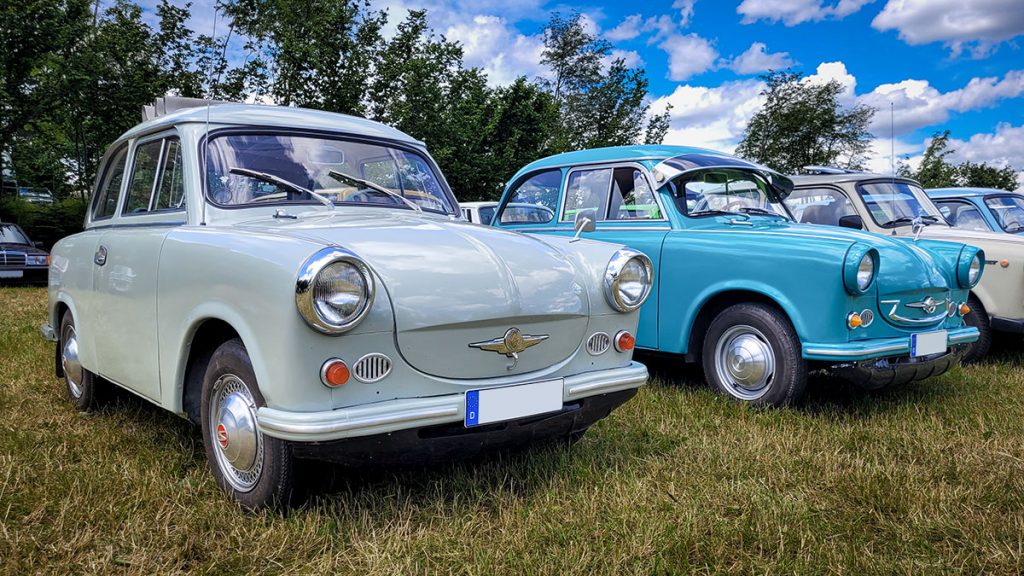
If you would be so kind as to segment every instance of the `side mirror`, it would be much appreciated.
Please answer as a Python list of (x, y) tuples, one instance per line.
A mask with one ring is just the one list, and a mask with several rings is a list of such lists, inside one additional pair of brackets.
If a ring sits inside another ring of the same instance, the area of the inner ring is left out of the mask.
[(838, 223), (839, 226), (859, 230), (863, 230), (863, 220), (860, 215), (853, 214), (855, 215), (848, 215), (840, 217)]
[(586, 232), (593, 232), (596, 228), (596, 211), (592, 209), (587, 209), (585, 210), (580, 210), (575, 217), (574, 224), (575, 234), (572, 241), (577, 241), (581, 233)]

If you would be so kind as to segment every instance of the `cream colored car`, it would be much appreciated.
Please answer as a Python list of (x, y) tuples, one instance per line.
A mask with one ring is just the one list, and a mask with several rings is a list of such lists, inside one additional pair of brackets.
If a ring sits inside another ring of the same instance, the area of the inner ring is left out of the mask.
[(967, 244), (981, 248), (985, 252), (987, 268), (979, 284), (972, 289), (968, 303), (972, 311), (966, 315), (967, 324), (978, 327), (981, 336), (965, 357), (965, 361), (978, 360), (986, 354), (990, 345), (992, 331), (1024, 334), (1024, 238), (1011, 235), (953, 228), (949, 226), (939, 210), (916, 181), (874, 174), (819, 169), (817, 174), (793, 177), (795, 189), (785, 202), (795, 217), (800, 222), (859, 228), (882, 234), (907, 237), (910, 242), (919, 237)]

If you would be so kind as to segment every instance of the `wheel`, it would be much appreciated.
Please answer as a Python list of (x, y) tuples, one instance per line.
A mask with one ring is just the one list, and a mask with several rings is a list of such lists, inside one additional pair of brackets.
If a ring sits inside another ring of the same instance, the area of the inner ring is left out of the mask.
[(65, 381), (66, 389), (69, 398), (77, 410), (90, 412), (94, 411), (101, 407), (107, 399), (109, 391), (107, 383), (83, 367), (80, 361), (78, 353), (78, 340), (74, 320), (69, 310), (62, 317), (60, 327), (60, 336), (58, 342), (60, 353), (60, 360)]
[(265, 402), (259, 390), (250, 359), (244, 346), (238, 338), (222, 343), (211, 356), (204, 375), (201, 400), (201, 422), (203, 441), (211, 471), (218, 485), (244, 507), (252, 510), (286, 507), (292, 499), (294, 463), (290, 447), (286, 441), (263, 435), (257, 428), (256, 412)]
[(971, 310), (964, 318), (965, 324), (978, 329), (980, 334), (978, 340), (970, 345), (962, 359), (962, 363), (971, 363), (979, 361), (987, 355), (991, 346), (992, 336), (990, 321), (986, 312), (980, 301), (973, 294), (969, 296), (968, 305)]
[(763, 304), (745, 303), (731, 306), (719, 314), (712, 322), (705, 337), (702, 353), (703, 366), (707, 381), (718, 389), (735, 399), (755, 405), (779, 407), (794, 404), (802, 395), (806, 385), (807, 365), (801, 354), (800, 341), (787, 317), (775, 308)]

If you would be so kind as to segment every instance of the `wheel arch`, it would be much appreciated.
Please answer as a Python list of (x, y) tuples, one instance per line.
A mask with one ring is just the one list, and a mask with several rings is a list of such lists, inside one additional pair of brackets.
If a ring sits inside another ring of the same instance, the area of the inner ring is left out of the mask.
[[(190, 323), (181, 342), (175, 374), (171, 409), (198, 424), (203, 378), (206, 367), (212, 354), (220, 344), (235, 338), (239, 338), (249, 351), (252, 340), (243, 324), (221, 315), (204, 315), (196, 318)], [(259, 369), (254, 365), (254, 371)]]
[(693, 319), (683, 337), (686, 345), (685, 357), (688, 362), (699, 362), (705, 334), (712, 321), (724, 310), (730, 306), (742, 303), (761, 303), (775, 308), (784, 314), (793, 326), (798, 336), (802, 333), (800, 324), (795, 313), (795, 307), (791, 302), (772, 290), (750, 286), (708, 290), (707, 292), (694, 308)]

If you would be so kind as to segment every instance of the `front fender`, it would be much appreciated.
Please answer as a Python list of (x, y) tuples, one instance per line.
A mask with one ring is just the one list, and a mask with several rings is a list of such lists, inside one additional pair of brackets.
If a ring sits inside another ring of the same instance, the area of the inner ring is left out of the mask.
[[(704, 307), (717, 296), (731, 292), (745, 292), (757, 294), (771, 300), (786, 314), (797, 333), (804, 340), (802, 335), (806, 333), (806, 322), (799, 306), (783, 293), (772, 285), (767, 283), (749, 279), (724, 281), (708, 286), (691, 302), (685, 307), (684, 316), (690, 320), (684, 325), (681, 335), (681, 345), (687, 346), (696, 320)], [(684, 353), (689, 351), (683, 348)]]

